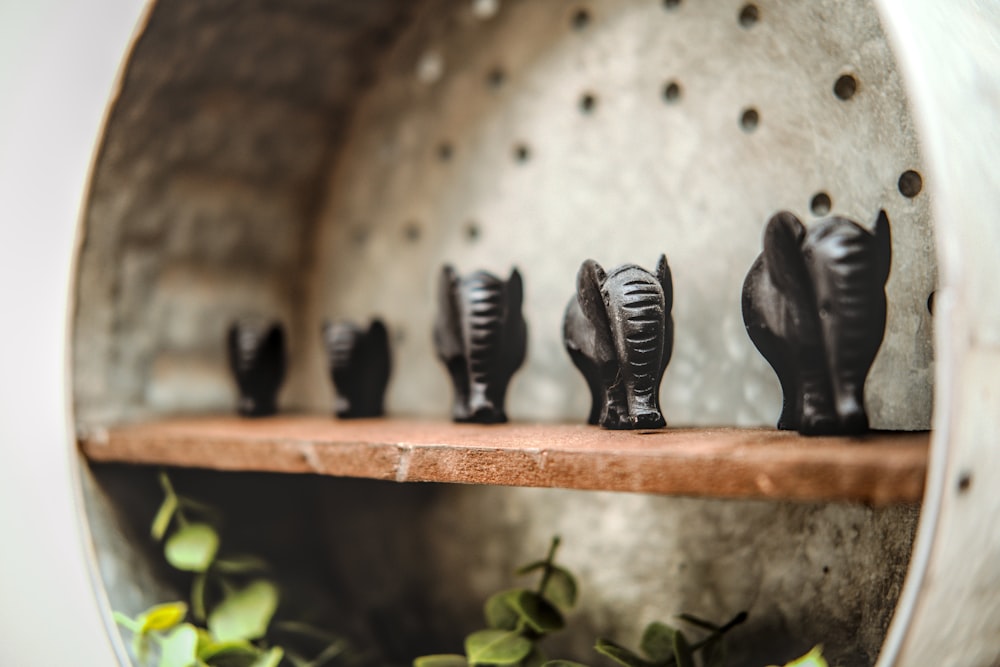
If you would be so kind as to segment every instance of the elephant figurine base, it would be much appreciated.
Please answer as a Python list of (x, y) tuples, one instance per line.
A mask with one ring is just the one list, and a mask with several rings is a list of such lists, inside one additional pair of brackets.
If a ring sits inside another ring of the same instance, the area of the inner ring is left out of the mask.
[(379, 417), (383, 415), (384, 396), (391, 369), (391, 361), (387, 328), (382, 321), (375, 318), (366, 331), (354, 323), (343, 321), (324, 323), (322, 332), (328, 358), (330, 375), (336, 392), (335, 413), (339, 418)]
[(743, 286), (742, 307), (745, 326), (751, 340), (776, 373), (783, 392), (783, 408), (776, 427), (808, 435), (831, 434), (859, 434), (868, 430), (869, 422), (864, 406), (864, 383), (884, 336), (887, 303), (884, 288), (891, 265), (891, 240), (887, 214), (881, 210), (871, 233), (851, 220), (834, 216), (817, 221), (808, 231), (795, 215), (783, 211), (771, 218), (764, 233), (763, 250), (750, 269)]
[(592, 401), (588, 422), (609, 429), (633, 429), (662, 428), (666, 423), (659, 404), (659, 390), (662, 377), (672, 353), (673, 337), (672, 303), (673, 299), (672, 277), (665, 255), (661, 255), (653, 273), (633, 264), (625, 264), (607, 272), (594, 260), (585, 260), (577, 275), (577, 293), (569, 302), (564, 319), (564, 342), (571, 359), (584, 376), (590, 389)]
[(434, 342), (439, 357), (446, 366), (454, 387), (453, 420), (457, 422), (471, 422), (487, 424), (506, 422), (505, 397), (510, 378), (523, 362), (526, 354), (527, 328), (522, 314), (523, 286), (520, 274), (515, 268), (506, 282), (485, 271), (478, 271), (463, 278), (459, 277), (451, 266), (446, 265), (442, 271), (439, 286), (439, 308), (434, 327)]
[(272, 415), (277, 412), (277, 394), (285, 375), (286, 367), (285, 336), (281, 323), (253, 320), (240, 320), (232, 324), (228, 332), (227, 343), (230, 366), (239, 391), (238, 414), (248, 417), (258, 417)]

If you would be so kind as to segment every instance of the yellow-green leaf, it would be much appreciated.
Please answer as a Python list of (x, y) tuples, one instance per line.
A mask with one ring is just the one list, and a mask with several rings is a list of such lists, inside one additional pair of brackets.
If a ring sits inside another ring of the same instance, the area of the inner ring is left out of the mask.
[(229, 593), (211, 613), (208, 618), (208, 628), (218, 641), (241, 640), (252, 640), (262, 637), (266, 632), (269, 624), (277, 608), (279, 596), (276, 586), (269, 581), (260, 579), (252, 582), (245, 588)]
[(419, 657), (414, 660), (413, 667), (468, 667), (468, 663), (465, 656), (452, 654), (441, 654), (439, 655), (432, 655)]
[(829, 667), (827, 662), (822, 655), (822, 651), (821, 646), (816, 646), (805, 655), (791, 662), (787, 663), (785, 667)]
[(178, 505), (177, 497), (172, 494), (168, 494), (164, 499), (152, 523), (151, 530), (151, 535), (158, 541), (162, 540), (177, 509)]
[(195, 572), (203, 572), (208, 569), (216, 555), (219, 544), (219, 537), (214, 528), (208, 524), (202, 523), (191, 523), (182, 527), (172, 534), (165, 544), (165, 556), (169, 563), (174, 567), (180, 570)]
[(627, 667), (655, 667), (655, 665), (642, 658), (630, 650), (610, 640), (601, 638), (597, 640), (594, 648), (597, 652), (610, 658), (620, 665)]
[(267, 653), (261, 654), (257, 661), (253, 663), (252, 667), (278, 667), (284, 656), (283, 648), (275, 646), (270, 649)]
[(199, 645), (197, 652), (197, 657), (202, 660), (208, 662), (218, 658), (241, 657), (254, 659), (259, 655), (260, 651), (248, 641), (244, 640), (234, 640), (230, 641), (211, 641)]
[(183, 621), (187, 613), (187, 605), (183, 602), (178, 601), (161, 604), (151, 607), (138, 616), (136, 620), (140, 623), (140, 632), (157, 631), (168, 631)]
[(640, 644), (640, 648), (644, 654), (654, 662), (664, 662), (674, 657), (674, 648), (676, 629), (661, 622), (652, 622), (645, 628)]
[(191, 667), (197, 663), (197, 653), (198, 636), (197, 629), (188, 623), (174, 629), (160, 644), (160, 654), (159, 667)]
[(510, 665), (518, 663), (530, 653), (533, 646), (531, 642), (517, 633), (500, 630), (482, 630), (469, 635), (465, 641), (467, 659), (471, 665), (483, 664), (490, 665)]
[(499, 592), (489, 597), (484, 605), (484, 615), (488, 627), (493, 629), (512, 630), (516, 628), (520, 615), (515, 607), (514, 601), (517, 596), (526, 590), (524, 589), (513, 589)]
[(548, 600), (564, 611), (568, 611), (575, 606), (577, 599), (577, 583), (572, 574), (564, 568), (557, 566), (552, 566), (546, 584), (544, 595)]

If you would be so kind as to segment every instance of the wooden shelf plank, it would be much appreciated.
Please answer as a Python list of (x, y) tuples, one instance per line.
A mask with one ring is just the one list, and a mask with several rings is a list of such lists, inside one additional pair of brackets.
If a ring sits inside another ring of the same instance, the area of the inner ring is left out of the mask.
[(928, 457), (929, 433), (877, 432), (858, 438), (834, 437), (803, 438), (794, 433), (765, 429), (715, 428), (673, 428), (651, 431), (608, 431), (584, 425), (538, 424), (471, 425), (416, 419), (374, 419), (341, 421), (321, 416), (280, 416), (261, 419), (230, 417), (180, 418), (121, 426), (80, 435), (80, 450), (92, 461), (194, 467), (223, 470), (306, 473), (410, 482), (416, 481), (605, 490), (723, 498), (765, 498), (807, 501), (856, 501), (875, 505), (921, 501)]

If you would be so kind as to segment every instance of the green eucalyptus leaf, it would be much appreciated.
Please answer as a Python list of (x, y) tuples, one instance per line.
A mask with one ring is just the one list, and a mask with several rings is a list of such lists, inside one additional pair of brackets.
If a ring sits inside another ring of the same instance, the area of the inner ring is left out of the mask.
[(260, 652), (254, 645), (245, 640), (230, 640), (226, 641), (211, 641), (206, 644), (199, 644), (197, 657), (203, 661), (210, 662), (223, 658), (230, 658), (235, 657), (256, 659)]
[(540, 595), (532, 591), (522, 590), (511, 601), (514, 608), (521, 618), (530, 628), (539, 633), (548, 633), (564, 627), (564, 620), (561, 613), (555, 606)]
[(623, 647), (612, 641), (603, 638), (596, 641), (595, 648), (596, 651), (612, 659), (617, 663), (626, 667), (658, 667), (653, 663), (649, 662), (625, 647)]
[(482, 664), (491, 665), (513, 665), (519, 662), (529, 654), (533, 647), (532, 642), (523, 637), (519, 633), (500, 630), (482, 630), (469, 635), (464, 642), (468, 661), (472, 665)]
[(191, 593), (191, 609), (193, 617), (200, 622), (204, 622), (206, 617), (205, 592), (208, 574), (204, 572), (200, 572), (195, 574), (192, 580)]
[(690, 624), (703, 629), (714, 632), (720, 630), (721, 626), (690, 614), (682, 613), (677, 617)]
[(575, 606), (577, 599), (577, 584), (573, 575), (567, 570), (559, 566), (552, 566), (543, 595), (551, 602), (564, 611), (568, 611)]
[(208, 628), (218, 641), (239, 640), (239, 639), (252, 640), (263, 636), (277, 608), (279, 596), (277, 589), (272, 582), (261, 579), (252, 582), (245, 588), (229, 592), (208, 616)]
[(156, 605), (141, 613), (136, 619), (141, 627), (140, 632), (157, 631), (164, 632), (173, 628), (184, 620), (188, 607), (184, 602), (177, 601)]
[(160, 659), (157, 667), (193, 667), (197, 662), (198, 633), (196, 628), (189, 624), (183, 624), (173, 629), (160, 643)]
[(151, 536), (158, 541), (162, 540), (177, 509), (178, 505), (178, 501), (176, 495), (168, 494), (164, 499), (151, 525)]
[(678, 630), (674, 633), (673, 642), (674, 654), (676, 661), (677, 667), (695, 667), (693, 652), (690, 645), (682, 631)]
[(413, 667), (468, 667), (468, 663), (465, 656), (452, 654), (441, 654), (439, 655), (432, 655), (419, 657), (414, 660)]
[(284, 650), (280, 647), (277, 646), (273, 647), (266, 653), (261, 654), (251, 667), (278, 667), (284, 656)]
[(264, 559), (256, 556), (244, 554), (239, 554), (216, 558), (213, 563), (212, 570), (224, 574), (244, 574), (254, 572), (263, 572), (270, 568), (268, 564)]
[(822, 651), (821, 646), (816, 646), (805, 655), (791, 662), (787, 663), (785, 667), (828, 667), (828, 663), (822, 655)]
[(496, 593), (489, 598), (484, 605), (484, 614), (487, 625), (490, 629), (515, 630), (520, 619), (520, 615), (515, 605), (515, 599), (523, 592), (529, 592), (525, 589), (512, 589)]
[(219, 536), (213, 527), (204, 523), (189, 523), (172, 534), (165, 544), (165, 557), (171, 565), (179, 570), (195, 572), (205, 572), (212, 563), (219, 546)]
[(662, 662), (673, 659), (675, 654), (674, 646), (677, 630), (666, 624), (659, 622), (651, 622), (645, 629), (640, 644), (641, 651), (654, 662)]

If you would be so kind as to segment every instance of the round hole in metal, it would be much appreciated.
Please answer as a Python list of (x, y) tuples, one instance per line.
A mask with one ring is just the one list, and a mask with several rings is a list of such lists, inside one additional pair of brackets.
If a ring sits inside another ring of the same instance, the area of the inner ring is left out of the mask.
[(849, 74), (844, 74), (837, 79), (834, 85), (833, 91), (836, 97), (841, 100), (848, 100), (853, 97), (857, 90), (857, 81), (853, 75)]
[(822, 191), (815, 194), (810, 201), (810, 211), (816, 216), (824, 216), (828, 214), (832, 207), (832, 202), (830, 196), (825, 192)]
[(745, 28), (749, 28), (758, 22), (759, 18), (759, 10), (757, 6), (751, 3), (744, 5), (739, 14), (739, 24)]
[(898, 184), (899, 193), (908, 198), (914, 198), (922, 191), (922, 177), (917, 171), (911, 170), (907, 170), (899, 177)]
[(760, 119), (758, 111), (754, 108), (746, 108), (742, 113), (740, 119), (740, 127), (746, 132), (753, 132), (758, 126)]
[(675, 81), (670, 81), (663, 87), (663, 98), (667, 103), (672, 104), (678, 102), (681, 96), (681, 86)]

